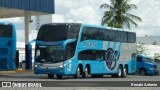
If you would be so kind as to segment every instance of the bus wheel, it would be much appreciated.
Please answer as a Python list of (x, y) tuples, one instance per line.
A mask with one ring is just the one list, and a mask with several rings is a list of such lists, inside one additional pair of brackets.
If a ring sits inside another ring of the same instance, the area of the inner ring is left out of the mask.
[(56, 75), (57, 77), (57, 79), (62, 79), (63, 76), (61, 75)]
[(122, 77), (122, 75), (123, 71), (121, 66), (119, 66), (118, 71), (117, 77), (120, 78), (118, 77)]
[(89, 70), (87, 66), (86, 65), (84, 72), (83, 70), (82, 76), (83, 78), (87, 78), (89, 74)]
[(139, 75), (144, 76), (146, 75), (146, 70), (144, 69), (140, 69), (139, 71)]
[(127, 75), (127, 67), (125, 66), (123, 70), (122, 76), (124, 79)]
[(76, 71), (76, 75), (75, 73), (74, 78), (80, 78), (80, 68), (79, 65)]
[(117, 78), (122, 77), (123, 71), (121, 66), (119, 66), (118, 71), (118, 73), (116, 74), (110, 75), (114, 78)]
[(48, 74), (48, 78), (51, 79), (55, 78), (54, 77), (54, 74)]

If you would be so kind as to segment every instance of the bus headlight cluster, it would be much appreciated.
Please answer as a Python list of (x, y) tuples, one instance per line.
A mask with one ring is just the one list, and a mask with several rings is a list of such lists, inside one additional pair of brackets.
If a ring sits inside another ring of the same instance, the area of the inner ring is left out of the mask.
[(68, 64), (61, 64), (59, 67), (61, 68), (66, 66)]
[(62, 68), (63, 66), (63, 64), (58, 67)]

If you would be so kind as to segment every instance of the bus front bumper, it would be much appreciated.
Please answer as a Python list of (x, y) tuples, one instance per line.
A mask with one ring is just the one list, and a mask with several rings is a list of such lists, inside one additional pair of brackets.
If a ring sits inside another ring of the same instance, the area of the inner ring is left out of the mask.
[(146, 73), (149, 75), (158, 75), (159, 74), (158, 70), (150, 70)]
[(58, 68), (52, 67), (36, 67), (38, 68), (34, 68), (34, 73), (37, 74), (65, 74), (64, 69), (63, 67), (56, 67)]

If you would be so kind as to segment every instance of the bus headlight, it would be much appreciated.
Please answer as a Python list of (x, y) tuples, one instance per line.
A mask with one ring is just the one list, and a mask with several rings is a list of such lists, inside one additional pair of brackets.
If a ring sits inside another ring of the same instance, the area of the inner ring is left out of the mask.
[(58, 67), (62, 68), (63, 66), (63, 64)]
[(34, 67), (38, 67), (38, 65), (34, 65)]

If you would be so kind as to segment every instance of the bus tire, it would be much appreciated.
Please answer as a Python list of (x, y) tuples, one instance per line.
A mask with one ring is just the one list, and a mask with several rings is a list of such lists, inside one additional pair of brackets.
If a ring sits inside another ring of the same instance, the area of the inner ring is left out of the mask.
[(123, 71), (122, 66), (119, 66), (118, 71), (117, 77), (119, 78), (122, 77)]
[(83, 79), (84, 78), (87, 78), (89, 75), (89, 68), (86, 66), (82, 74)]
[(147, 73), (145, 69), (140, 69), (139, 71), (139, 75), (142, 76), (148, 75), (147, 74)]
[(119, 78), (122, 77), (123, 69), (122, 71), (122, 66), (119, 66), (118, 69), (118, 73), (116, 74), (110, 75), (115, 78)]
[(126, 66), (124, 66), (122, 76), (124, 78), (126, 78), (127, 74), (127, 70), (128, 70)]
[(75, 73), (74, 78), (80, 78), (81, 70), (80, 71), (80, 67), (79, 65), (76, 71), (76, 75)]
[(48, 74), (48, 78), (51, 79), (55, 78), (54, 77), (54, 74)]
[(57, 77), (57, 79), (62, 79), (63, 75), (56, 75)]

